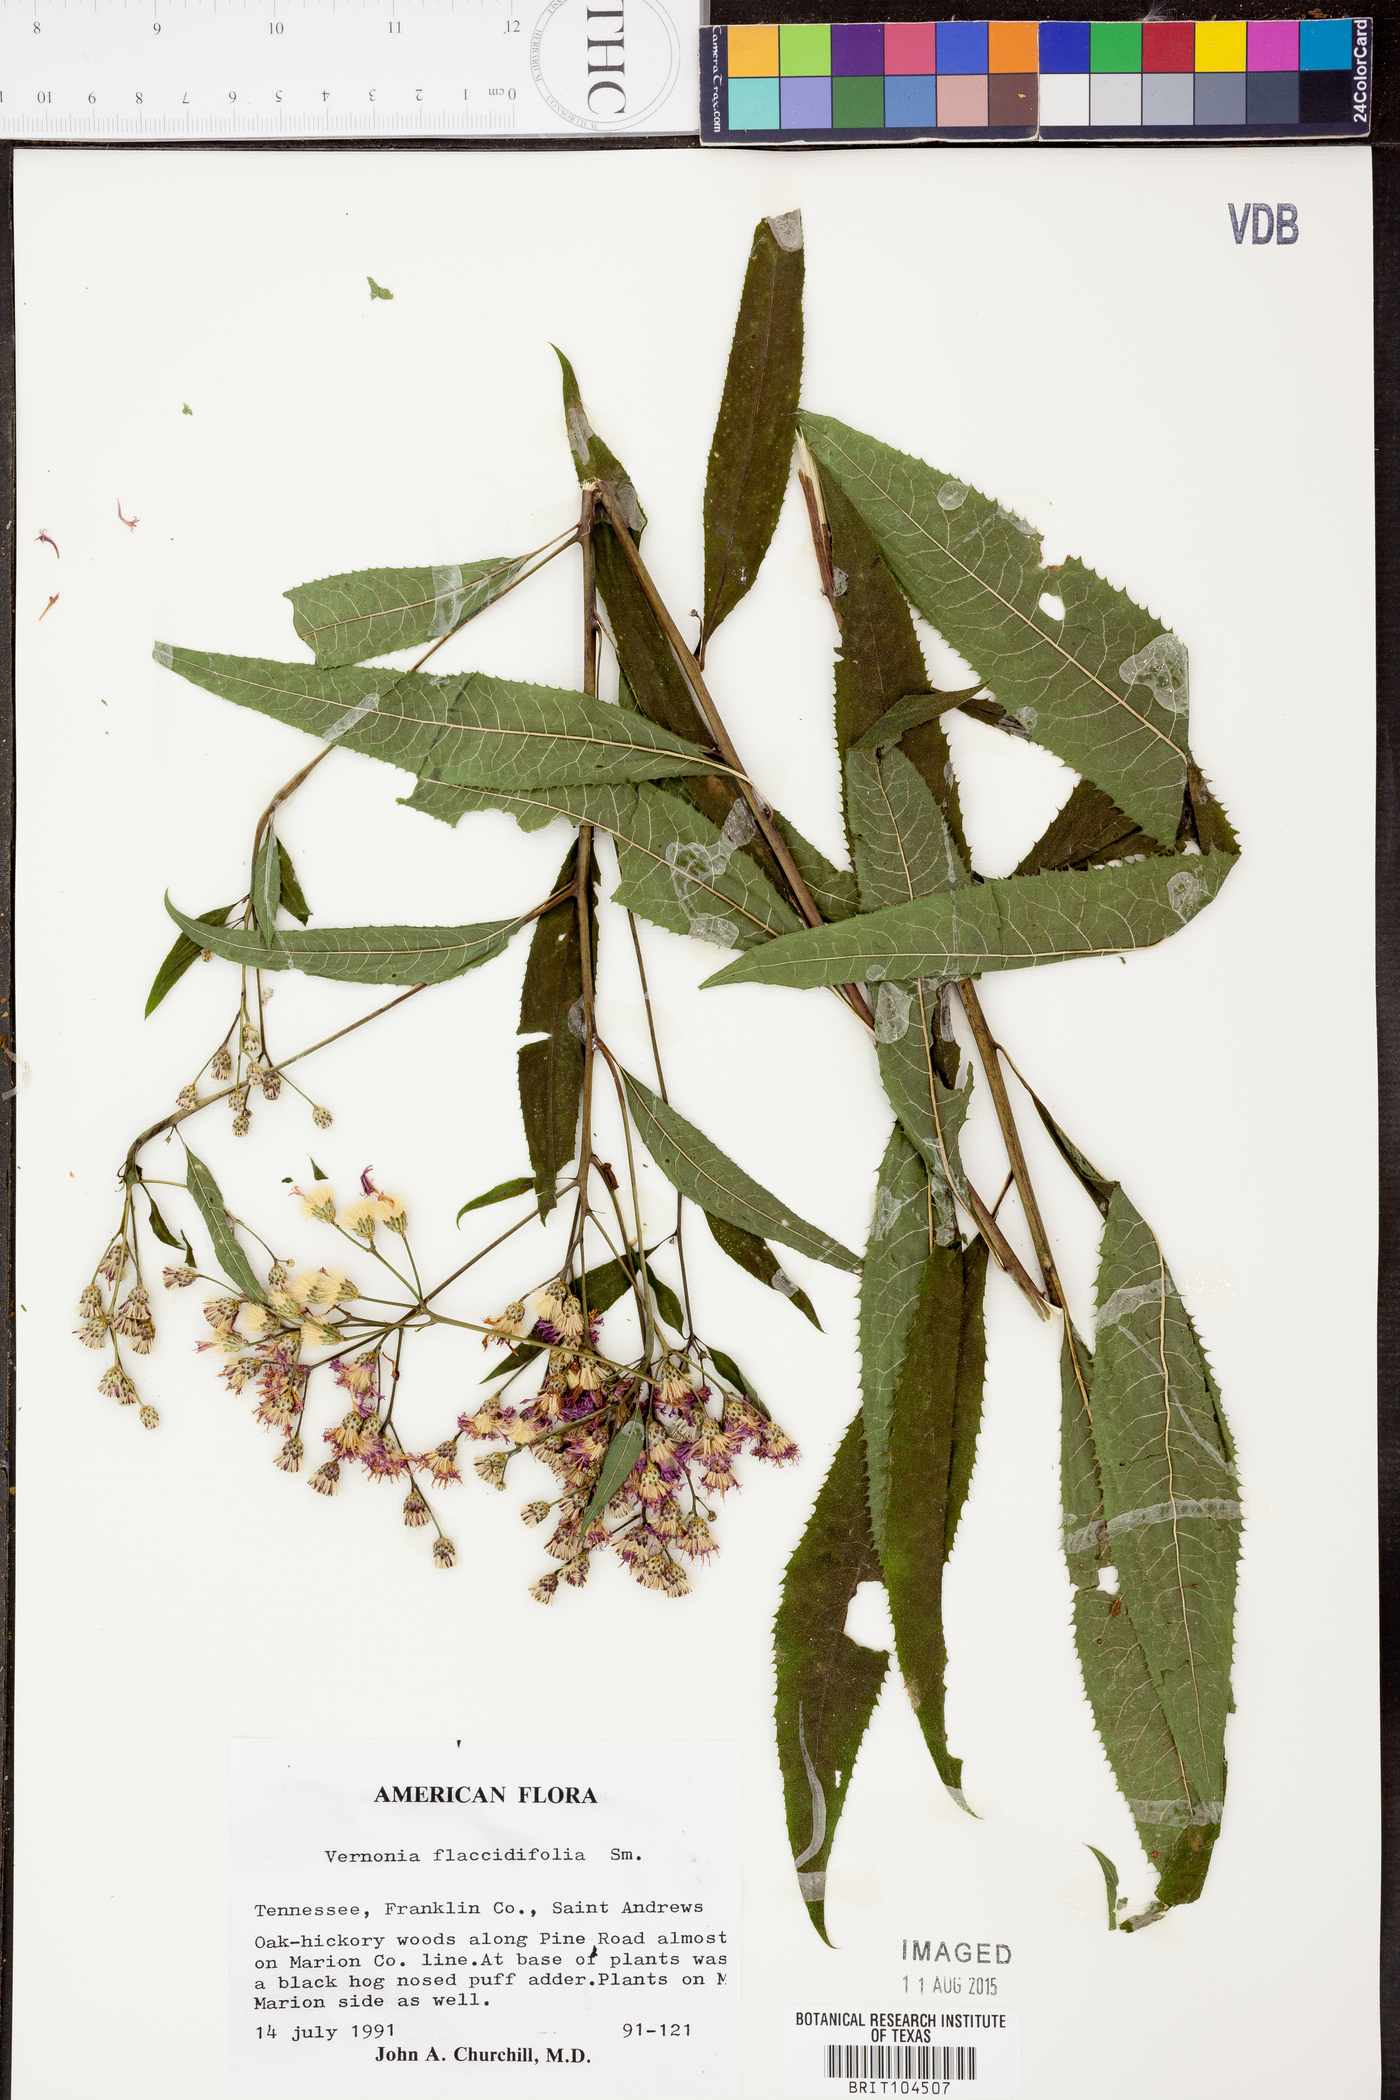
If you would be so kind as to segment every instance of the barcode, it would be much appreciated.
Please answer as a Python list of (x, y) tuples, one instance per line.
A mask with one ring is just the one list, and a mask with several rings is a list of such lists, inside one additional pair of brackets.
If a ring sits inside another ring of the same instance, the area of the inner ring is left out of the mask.
[(828, 2045), (826, 2051), (826, 2077), (834, 2079), (887, 2079), (976, 2081), (976, 2045), (888, 2045)]

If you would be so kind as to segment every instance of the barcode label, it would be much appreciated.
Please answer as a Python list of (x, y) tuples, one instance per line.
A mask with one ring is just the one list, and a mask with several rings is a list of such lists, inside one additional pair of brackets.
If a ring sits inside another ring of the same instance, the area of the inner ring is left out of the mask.
[(1020, 2019), (997, 2002), (997, 1992), (984, 1981), (983, 1991), (941, 1991), (932, 2003), (915, 1998), (898, 2006), (811, 2006), (788, 2011), (783, 2045), (785, 2094), (809, 2100), (837, 2100), (837, 2096), (871, 2096), (871, 2100), (924, 2100), (924, 2096), (967, 2096), (967, 2100), (1016, 2100), (1021, 2091)]
[(956, 2045), (879, 2045), (827, 2045), (826, 2056), (827, 2079), (877, 2079), (971, 2081), (977, 2078), (977, 2047)]

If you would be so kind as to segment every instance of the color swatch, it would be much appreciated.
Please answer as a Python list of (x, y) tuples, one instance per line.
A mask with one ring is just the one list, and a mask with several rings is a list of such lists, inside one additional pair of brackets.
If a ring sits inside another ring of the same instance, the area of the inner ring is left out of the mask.
[(1371, 24), (1369, 17), (1259, 22), (958, 22), (712, 26), (701, 29), (701, 140), (738, 143), (900, 141), (944, 136), (964, 139), (1365, 136), (1370, 128)]

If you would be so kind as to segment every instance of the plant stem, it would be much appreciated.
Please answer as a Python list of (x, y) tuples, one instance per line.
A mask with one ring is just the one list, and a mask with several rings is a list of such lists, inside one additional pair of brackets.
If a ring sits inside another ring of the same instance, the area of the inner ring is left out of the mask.
[[(627, 914), (645, 1009), (658, 1089), (664, 1103), (669, 1101), (662, 1064), (635, 913), (629, 909)], [(694, 1336), (683, 1240), (683, 1218), (684, 1198), (678, 1191), (675, 1238), (687, 1325), (687, 1340)]]
[[(699, 713), (714, 740), (715, 747), (734, 772), (742, 794), (791, 891), (798, 908), (811, 928), (825, 923), (787, 845), (775, 823), (772, 810), (750, 780), (709, 693), (697, 661), (689, 651), (634, 544), (611, 490), (601, 483), (597, 490), (616, 538), (689, 685)], [(868, 1026), (873, 1026), (873, 1018), (863, 993), (855, 986), (842, 986), (839, 993)]]
[(959, 981), (958, 989), (985, 1071), (1012, 1172), (1051, 1302), (1058, 1308), (1065, 1309), (1065, 1299), (1040, 1209), (1033, 1189), (1002, 1073), (998, 1048), (992, 1036), (973, 980)]
[[(577, 1206), (569, 1253), (571, 1257), (576, 1244), (581, 1256), (583, 1232), (590, 1208), (589, 1177), (592, 1159), (592, 1094), (595, 1028), (593, 963), (589, 901), (589, 879), (592, 864), (593, 827), (582, 824), (577, 833), (574, 892), (580, 945), (580, 970), (582, 990), (584, 1062), (581, 1091), (581, 1127)], [(597, 495), (594, 484), (584, 487), (579, 532), (582, 561), (583, 634), (583, 687), (586, 697), (597, 697), (597, 638), (595, 568), (593, 534)], [(585, 1285), (583, 1312), (586, 1324), (589, 1319)]]

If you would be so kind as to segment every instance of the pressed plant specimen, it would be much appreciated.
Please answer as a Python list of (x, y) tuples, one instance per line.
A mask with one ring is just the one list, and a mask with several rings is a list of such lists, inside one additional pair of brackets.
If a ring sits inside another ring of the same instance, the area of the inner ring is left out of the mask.
[[(244, 896), (197, 916), (166, 900), (181, 932), (151, 991), (150, 1013), (201, 953), (234, 967), (231, 1024), (173, 1110), (136, 1137), (122, 1166), (122, 1219), (80, 1300), (81, 1339), (112, 1356), (101, 1390), (140, 1405), (127, 1360), (155, 1339), (141, 1232), (173, 1249), (167, 1287), (213, 1283), (204, 1348), (277, 1438), (276, 1464), (331, 1498), (353, 1470), (403, 1489), (403, 1519), (447, 1570), (456, 1554), (438, 1511), (473, 1448), (479, 1477), (502, 1489), (522, 1456), (543, 1462), (559, 1492), (525, 1502), (525, 1521), (551, 1527), (534, 1596), (547, 1603), (611, 1552), (645, 1588), (684, 1595), (743, 1454), (784, 1464), (797, 1450), (691, 1300), (683, 1248), (695, 1212), (734, 1262), (816, 1320), (772, 1243), (860, 1274), (860, 1402), (789, 1564), (776, 1617), (777, 1734), (795, 1868), (814, 1923), (824, 1935), (825, 1872), (850, 1774), (889, 1664), (843, 1631), (859, 1583), (886, 1586), (902, 1676), (939, 1775), (962, 1806), (962, 1767), (946, 1741), (942, 1585), (975, 1462), (984, 1380), (983, 1305), (990, 1270), (1061, 1331), (1064, 1541), (1083, 1679), (1107, 1756), (1157, 1874), (1155, 1896), (1128, 1930), (1200, 1895), (1222, 1814), (1240, 1500), (1232, 1446), (1210, 1367), (1151, 1229), (1122, 1185), (1093, 1166), (996, 1041), (977, 988), (986, 974), (1147, 948), (1189, 924), (1230, 874), (1238, 843), (1188, 749), (1188, 654), (1176, 636), (1077, 560), (1047, 572), (1033, 528), (965, 483), (801, 405), (803, 245), (795, 213), (756, 228), (710, 457), (699, 634), (688, 642), (648, 573), (640, 494), (588, 418), (561, 353), (567, 431), (581, 488), (578, 525), (527, 555), (338, 575), (287, 592), (307, 660), (274, 663), (157, 644), (156, 660), (207, 692), (303, 731), (320, 745), (254, 824)], [(518, 1199), (522, 1215), (446, 1278), (424, 1284), (403, 1200), (369, 1178), (339, 1202), (318, 1170), (298, 1199), (326, 1258), (297, 1261), (235, 1214), (186, 1135), (190, 1119), (225, 1101), (237, 1136), (323, 1042), (280, 1055), (269, 1042), (265, 979), (286, 969), (396, 992), (329, 1042), (493, 958), (528, 929), (518, 1082), (531, 1171), (476, 1198), (458, 1215)], [(594, 998), (600, 932), (624, 922), (650, 1021), (640, 920), (739, 951), (711, 980), (824, 989), (866, 1030), (894, 1116), (863, 1260), (762, 1188), (669, 1099), (654, 1028), (652, 1081), (626, 1070), (600, 1033)], [(339, 748), (416, 774), (408, 806), (450, 826), (484, 808), (573, 833), (559, 874), (515, 916), (478, 925), (316, 926), (277, 828), (279, 810)], [(851, 869), (838, 868), (797, 831), (749, 774), (704, 673), (709, 640), (758, 576), (788, 485), (794, 446), (816, 563), (836, 629), (835, 725)], [(1079, 780), (1012, 876), (984, 878), (969, 847), (944, 720), (953, 709), (1056, 754)], [(579, 689), (565, 691), (427, 664), (493, 602), (575, 548), (581, 572)], [(1013, 1111), (1007, 1067), (1103, 1220), (1093, 1344), (1073, 1326)], [(411, 1335), (445, 1325), (504, 1351), (437, 1443), (410, 1449), (395, 1411)], [(497, 1311), (471, 1304), (474, 1263), (566, 1203), (565, 1255)], [(1020, 1251), (960, 1158), (975, 1066), (994, 1110), (1026, 1232)], [(161, 1214), (148, 1147), (175, 1140), (213, 1268)], [(635, 1175), (640, 1146), (677, 1191), (675, 1230), (647, 1246)], [(911, 606), (975, 668), (965, 690), (931, 690)], [(618, 703), (598, 694), (602, 646), (618, 663)], [(597, 1150), (604, 1105), (622, 1172)], [(1117, 1924), (1116, 1869), (1100, 1855)]]

